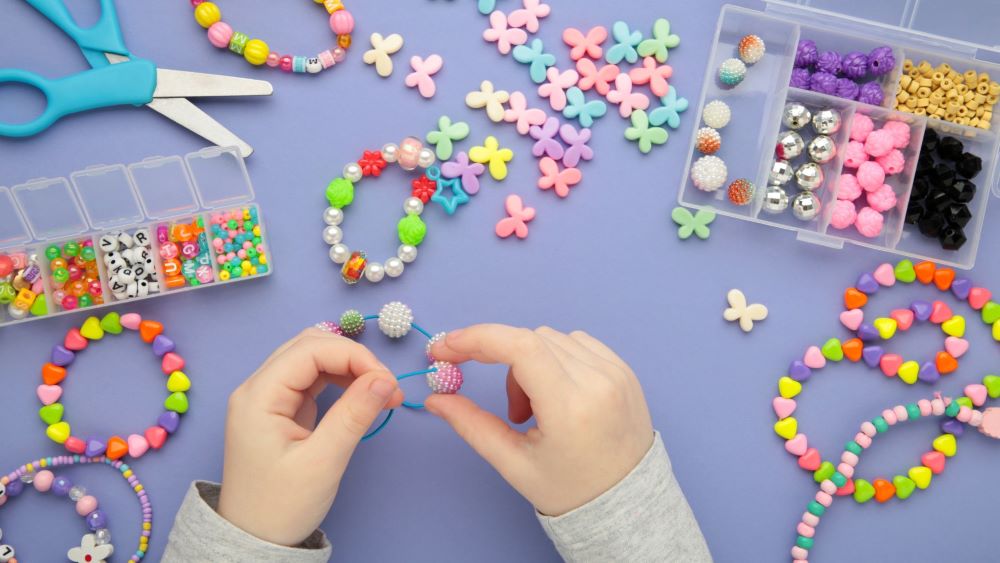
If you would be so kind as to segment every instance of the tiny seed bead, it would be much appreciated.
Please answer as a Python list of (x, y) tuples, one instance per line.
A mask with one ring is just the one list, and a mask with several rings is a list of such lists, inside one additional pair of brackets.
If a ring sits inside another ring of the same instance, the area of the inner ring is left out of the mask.
[(886, 421), (884, 417), (879, 416), (874, 418), (871, 422), (879, 433), (883, 433), (887, 431), (889, 426)]
[(845, 445), (845, 450), (857, 456), (862, 453), (863, 449), (858, 443), (854, 441), (850, 441)]
[(908, 414), (909, 418), (914, 420), (918, 418), (923, 415), (919, 406), (915, 403), (911, 403), (906, 405), (906, 410)]

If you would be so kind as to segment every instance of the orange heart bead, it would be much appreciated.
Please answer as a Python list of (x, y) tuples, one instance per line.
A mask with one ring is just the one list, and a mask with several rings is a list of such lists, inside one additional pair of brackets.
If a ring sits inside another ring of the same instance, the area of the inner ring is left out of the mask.
[(946, 291), (951, 287), (953, 281), (955, 280), (956, 274), (954, 270), (949, 268), (940, 268), (934, 274), (934, 283), (939, 290)]
[(875, 490), (875, 497), (878, 502), (883, 503), (891, 499), (895, 495), (896, 489), (894, 485), (885, 479), (877, 479), (872, 483)]
[(842, 349), (846, 357), (853, 362), (857, 362), (861, 360), (863, 353), (864, 344), (858, 337), (847, 341), (842, 344)]
[(919, 281), (924, 284), (930, 284), (934, 279), (936, 269), (936, 265), (931, 262), (926, 261), (918, 263), (914, 266), (914, 270)]
[(159, 322), (148, 320), (143, 320), (140, 324), (139, 330), (141, 339), (147, 343), (152, 343), (156, 336), (163, 332), (163, 325)]
[(852, 286), (845, 291), (844, 298), (845, 305), (848, 310), (858, 309), (864, 306), (868, 301), (868, 296)]
[(42, 366), (41, 375), (42, 373), (43, 382), (47, 385), (56, 385), (64, 380), (67, 374), (66, 368), (58, 366), (51, 363), (47, 363)]
[(109, 439), (106, 450), (106, 458), (113, 460), (117, 460), (125, 456), (128, 452), (128, 446), (125, 440), (117, 436), (115, 436)]
[(939, 373), (943, 375), (949, 374), (955, 371), (958, 367), (958, 360), (946, 352), (942, 351), (936, 355), (936, 366)]

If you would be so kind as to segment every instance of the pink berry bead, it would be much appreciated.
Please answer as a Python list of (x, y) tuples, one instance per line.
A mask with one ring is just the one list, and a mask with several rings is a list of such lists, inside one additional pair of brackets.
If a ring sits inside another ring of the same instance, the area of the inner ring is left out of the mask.
[(98, 507), (98, 500), (92, 496), (88, 495), (81, 498), (76, 504), (76, 510), (79, 515), (84, 517), (94, 512)]
[(889, 153), (883, 156), (876, 158), (876, 162), (881, 166), (887, 175), (897, 174), (901, 172), (905, 165), (905, 159), (901, 151), (897, 149), (892, 149)]
[(893, 139), (893, 148), (900, 149), (909, 146), (911, 130), (908, 124), (898, 121), (888, 121), (882, 128), (882, 130), (887, 131)]
[(47, 470), (37, 472), (33, 481), (33, 485), (36, 490), (43, 493), (49, 491), (54, 481), (54, 476), (52, 472)]
[(844, 230), (855, 223), (857, 216), (854, 202), (843, 200), (838, 200), (833, 204), (833, 208), (830, 221), (830, 225), (836, 229)]
[(885, 171), (877, 162), (871, 161), (867, 161), (860, 165), (857, 172), (857, 179), (862, 188), (868, 191), (874, 191), (879, 189), (884, 184), (885, 178)]
[(869, 116), (861, 114), (856, 114), (853, 119), (850, 135), (851, 140), (864, 143), (868, 136), (874, 128), (874, 124)]
[(841, 200), (850, 201), (858, 199), (861, 195), (863, 191), (855, 175), (846, 173), (841, 175), (837, 185), (837, 198)]
[(884, 129), (880, 129), (869, 134), (865, 142), (865, 149), (869, 156), (876, 158), (888, 154), (894, 147), (894, 138), (892, 134)]
[(874, 238), (880, 235), (882, 231), (884, 222), (884, 216), (879, 212), (869, 207), (864, 207), (858, 213), (855, 225), (859, 233), (868, 238)]
[(456, 365), (449, 362), (441, 361), (436, 361), (429, 367), (438, 369), (432, 373), (427, 374), (427, 381), (429, 386), (434, 393), (445, 394), (454, 394), (459, 391), (464, 381), (461, 369)]
[(233, 35), (233, 30), (230, 25), (222, 21), (218, 21), (210, 26), (207, 32), (208, 39), (212, 45), (218, 48), (227, 48)]
[(351, 13), (345, 9), (334, 11), (330, 16), (329, 21), (330, 28), (335, 34), (340, 35), (350, 34), (353, 31), (355, 22)]
[(873, 209), (880, 212), (888, 211), (896, 206), (897, 202), (897, 198), (894, 191), (889, 185), (884, 184), (877, 190), (868, 192), (867, 197), (868, 205)]
[(860, 165), (868, 160), (868, 155), (865, 150), (864, 143), (857, 141), (851, 141), (848, 144), (844, 152), (844, 167), (847, 168), (857, 169)]

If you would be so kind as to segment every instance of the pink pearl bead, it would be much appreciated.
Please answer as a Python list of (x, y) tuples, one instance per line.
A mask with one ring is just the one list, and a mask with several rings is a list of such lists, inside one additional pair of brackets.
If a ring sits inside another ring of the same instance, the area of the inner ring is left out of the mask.
[(871, 446), (873, 440), (869, 436), (863, 433), (858, 433), (853, 440), (857, 443), (864, 449), (866, 449)]
[(808, 551), (798, 546), (796, 546), (791, 549), (791, 554), (793, 558), (799, 560), (805, 560), (808, 556)]
[(819, 526), (820, 519), (819, 517), (806, 511), (803, 515), (801, 521), (813, 527)]
[(818, 491), (815, 496), (815, 500), (825, 507), (829, 507), (832, 503), (832, 496), (822, 491)]
[(814, 536), (816, 529), (800, 521), (796, 529), (799, 534), (805, 537), (810, 538)]
[(413, 137), (407, 137), (399, 144), (398, 158), (398, 162), (403, 169), (408, 171), (413, 170), (418, 166), (418, 155), (423, 146), (421, 141)]
[(230, 25), (222, 21), (220, 21), (211, 25), (207, 31), (207, 35), (209, 40), (212, 45), (218, 48), (227, 48), (233, 35), (233, 31)]
[(861, 426), (861, 430), (866, 436), (870, 437), (874, 437), (878, 431), (873, 424), (869, 421), (865, 421)]
[(833, 494), (837, 491), (837, 487), (830, 479), (825, 479), (820, 485), (821, 490), (829, 494)]
[(338, 63), (342, 62), (346, 56), (346, 52), (342, 47), (337, 47), (332, 50), (335, 62)]
[(972, 410), (965, 406), (962, 406), (956, 418), (958, 420), (961, 422), (966, 423), (970, 421), (972, 417)]
[(908, 413), (905, 407), (901, 405), (898, 405), (893, 408), (893, 411), (900, 422), (904, 422), (908, 420)]
[(276, 53), (272, 52), (268, 54), (266, 61), (267, 66), (272, 67), (277, 67), (280, 63), (280, 55)]
[(841, 457), (841, 461), (848, 464), (852, 466), (856, 466), (859, 461), (858, 456), (852, 452), (848, 451), (844, 451)]
[(932, 415), (939, 416), (943, 414), (945, 409), (945, 404), (941, 399), (935, 399), (931, 401)]
[(81, 498), (76, 504), (76, 510), (79, 515), (85, 517), (98, 509), (98, 500), (92, 496), (88, 495)]
[(855, 469), (853, 465), (848, 464), (843, 462), (837, 465), (837, 471), (841, 472), (845, 477), (849, 479), (853, 477)]
[(285, 72), (292, 72), (293, 60), (292, 56), (288, 55), (285, 55), (280, 58), (280, 69)]
[(929, 416), (932, 411), (931, 402), (926, 399), (920, 399), (917, 403), (921, 416)]
[(890, 426), (894, 425), (898, 422), (895, 413), (891, 410), (887, 409), (882, 412), (882, 416), (885, 420)]
[(37, 473), (33, 481), (33, 485), (36, 490), (40, 492), (46, 492), (50, 490), (54, 480), (54, 476), (52, 472), (47, 470), (44, 470)]
[(329, 22), (330, 27), (333, 32), (338, 35), (342, 35), (349, 34), (353, 31), (355, 23), (352, 14), (347, 10), (342, 9), (334, 12), (330, 15)]

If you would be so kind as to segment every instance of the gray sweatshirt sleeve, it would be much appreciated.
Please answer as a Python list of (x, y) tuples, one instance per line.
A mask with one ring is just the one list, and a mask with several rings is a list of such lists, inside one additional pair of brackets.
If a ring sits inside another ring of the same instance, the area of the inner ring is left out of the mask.
[(269, 543), (259, 539), (235, 526), (216, 513), (219, 496), (220, 485), (206, 482), (194, 482), (190, 488), (179, 510), (162, 559), (162, 563), (235, 563), (251, 561), (258, 563), (326, 563), (331, 557), (332, 547), (323, 532), (318, 530), (311, 535), (297, 549)]
[(564, 515), (553, 517), (537, 514), (540, 523), (562, 557), (568, 562), (607, 562), (611, 561), (700, 563), (712, 560), (699, 526), (672, 472), (669, 458), (658, 431), (651, 448), (637, 466), (619, 483), (592, 501)]

